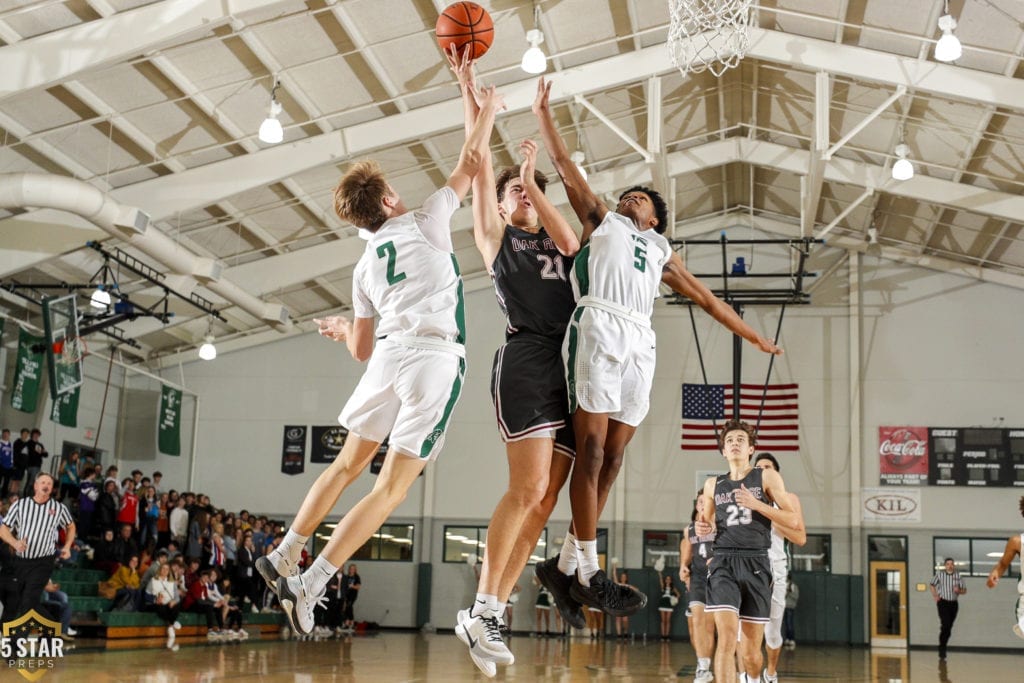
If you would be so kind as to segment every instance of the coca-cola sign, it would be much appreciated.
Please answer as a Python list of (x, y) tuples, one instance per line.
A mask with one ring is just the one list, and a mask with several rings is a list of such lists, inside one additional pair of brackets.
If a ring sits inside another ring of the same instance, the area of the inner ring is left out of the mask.
[(927, 483), (928, 469), (928, 427), (900, 427), (879, 427), (879, 441), (880, 483), (891, 485), (919, 485)]

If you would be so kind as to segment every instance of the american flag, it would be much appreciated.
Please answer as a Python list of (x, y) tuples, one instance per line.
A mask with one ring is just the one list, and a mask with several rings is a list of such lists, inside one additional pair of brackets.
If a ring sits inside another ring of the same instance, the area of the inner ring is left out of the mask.
[[(733, 385), (682, 384), (682, 450), (703, 451), (718, 451), (717, 430), (726, 419), (731, 419), (733, 415)], [(799, 451), (798, 422), (798, 384), (774, 384), (768, 386), (757, 436), (757, 451)], [(764, 385), (750, 384), (741, 384), (740, 407), (740, 418), (754, 427), (757, 423)]]

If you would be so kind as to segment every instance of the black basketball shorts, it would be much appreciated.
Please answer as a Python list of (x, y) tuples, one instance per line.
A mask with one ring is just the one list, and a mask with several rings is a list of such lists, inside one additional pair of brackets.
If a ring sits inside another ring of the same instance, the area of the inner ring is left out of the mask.
[(695, 605), (707, 606), (707, 591), (708, 585), (706, 568), (704, 571), (691, 572), (690, 581), (690, 586), (688, 592), (688, 604), (691, 608)]
[(574, 457), (575, 447), (571, 418), (568, 412), (568, 396), (559, 340), (549, 340), (540, 336), (520, 334), (499, 348), (495, 353), (491, 378), (491, 391), (501, 437), (506, 443), (523, 439), (555, 435), (555, 451)]
[(772, 585), (772, 571), (767, 555), (760, 556), (720, 554), (717, 549), (709, 570), (706, 612), (725, 611), (738, 612), (741, 621), (767, 624), (770, 616)]

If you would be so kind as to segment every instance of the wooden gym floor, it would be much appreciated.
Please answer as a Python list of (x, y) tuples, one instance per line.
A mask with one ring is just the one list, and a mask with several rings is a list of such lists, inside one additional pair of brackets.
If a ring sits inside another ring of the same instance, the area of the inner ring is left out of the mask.
[[(452, 633), (419, 634), (415, 632), (387, 631), (318, 642), (249, 641), (244, 643), (183, 645), (177, 653), (155, 648), (117, 651), (90, 650), (82, 640), (40, 680), (51, 683), (203, 683), (215, 681), (258, 681), (270, 683), (378, 683), (416, 681), (486, 681), (471, 662), (465, 647)], [(1002, 651), (989, 653), (950, 651), (947, 665), (941, 669), (935, 650), (914, 650), (908, 653), (807, 645), (782, 653), (780, 681), (820, 682), (973, 683), (1021, 680), (1024, 661), (1018, 652)], [(695, 658), (689, 643), (574, 639), (567, 641), (516, 635), (510, 645), (517, 659), (514, 666), (499, 669), (497, 680), (574, 682), (579, 681), (691, 681)], [(8, 669), (0, 674), (2, 681), (23, 681)], [(680, 668), (685, 676), (676, 678)]]

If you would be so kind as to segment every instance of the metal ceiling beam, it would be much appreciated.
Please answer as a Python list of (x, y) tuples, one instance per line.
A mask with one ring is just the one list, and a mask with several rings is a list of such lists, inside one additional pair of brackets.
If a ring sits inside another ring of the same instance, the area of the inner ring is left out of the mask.
[(189, 35), (206, 33), (235, 16), (291, 4), (283, 0), (168, 0), (41, 35), (0, 48), (0, 63), (6, 65), (0, 71), (0, 101), (25, 90), (53, 85), (81, 73), (137, 56), (174, 43)]
[(830, 125), (829, 121), (831, 94), (831, 78), (827, 71), (818, 71), (815, 77), (815, 99), (814, 122), (806, 174), (801, 185), (801, 236), (811, 236), (816, 221), (824, 179), (824, 173), (828, 156), (826, 156), (830, 138)]

